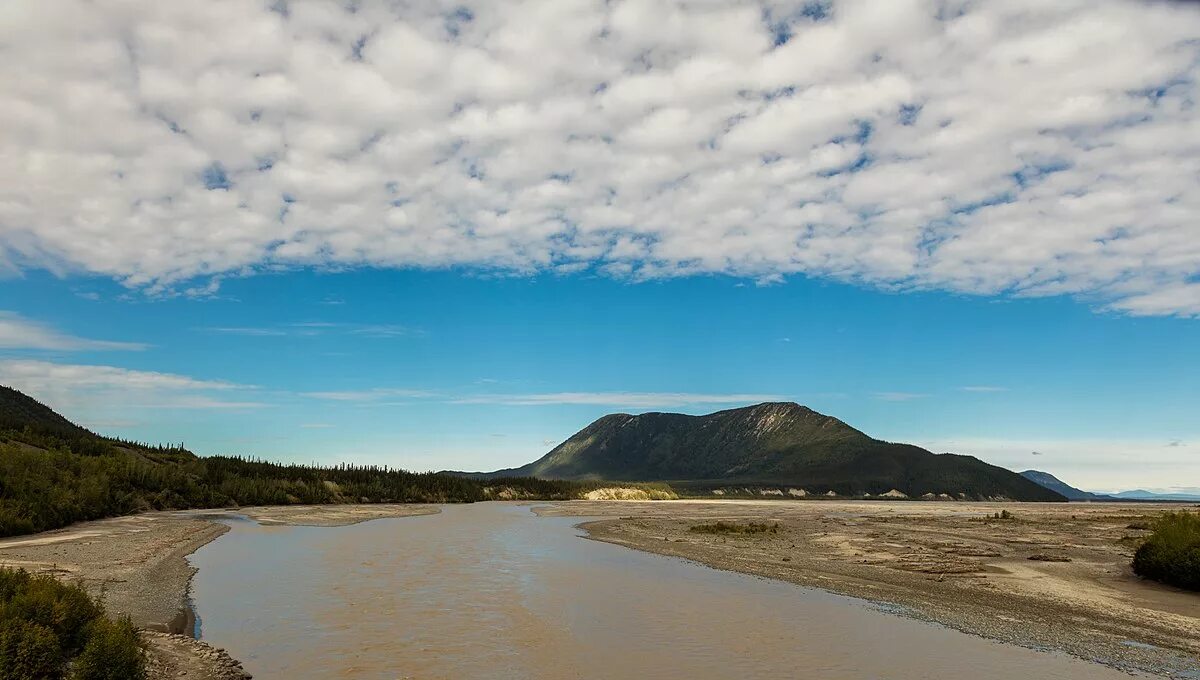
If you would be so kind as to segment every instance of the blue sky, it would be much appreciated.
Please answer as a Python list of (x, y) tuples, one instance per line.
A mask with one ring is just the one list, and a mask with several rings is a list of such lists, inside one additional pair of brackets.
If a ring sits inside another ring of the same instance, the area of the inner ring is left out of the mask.
[[(150, 441), (182, 441), (200, 453), (236, 453), (299, 461), (363, 461), (421, 469), (490, 469), (528, 462), (600, 415), (616, 411), (676, 410), (695, 414), (770, 399), (793, 400), (838, 417), (877, 437), (975, 454), (1013, 468), (1044, 468), (1093, 487), (1174, 486), (1192, 466), (1200, 392), (1194, 379), (1200, 369), (1200, 325), (1187, 318), (1137, 318), (1100, 312), (1068, 299), (1003, 299), (928, 292), (898, 294), (800, 278), (767, 287), (723, 276), (631, 283), (593, 276), (484, 277), (456, 272), (361, 270), (328, 274), (305, 270), (227, 280), (216, 297), (147, 298), (102, 279), (31, 274), (4, 282), (0, 302), (9, 326), (39, 327), (58, 342), (41, 338), (42, 349), (7, 347), (0, 356), (0, 374), (103, 433)], [(48, 366), (118, 366), (129, 375), (57, 376)], [(90, 347), (88, 341), (129, 345)]]
[(881, 437), (973, 454), (1013, 468), (1038, 467), (1090, 488), (1200, 486), (1200, 190), (1200, 7), (1187, 2), (900, 0), (414, 0), (402, 3), (295, 0), (190, 3), (8, 0), (0, 4), (0, 41), (9, 67), (0, 73), (0, 377), (102, 431), (149, 440), (181, 440), (201, 452), (237, 452), (279, 459), (378, 462), (420, 469), (497, 467), (526, 462), (606, 411), (668, 409), (697, 413), (769, 399), (796, 399)]

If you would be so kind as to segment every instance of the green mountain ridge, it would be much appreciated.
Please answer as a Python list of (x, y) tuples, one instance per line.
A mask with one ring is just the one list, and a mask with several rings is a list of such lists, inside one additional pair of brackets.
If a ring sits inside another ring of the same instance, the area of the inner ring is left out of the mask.
[(277, 463), (232, 456), (198, 456), (182, 447), (149, 445), (101, 436), (76, 425), (47, 406), (14, 389), (0, 386), (0, 537), (53, 529), (75, 522), (147, 511), (256, 505), (394, 502), (473, 502), (499, 497), (519, 499), (556, 500), (575, 498), (588, 489), (586, 484), (528, 479), (507, 479), (484, 482), (451, 475), (411, 472), (387, 467), (342, 465), (328, 467)]
[(0, 385), (0, 431), (9, 430), (22, 430), (29, 428), (48, 434), (64, 435), (70, 437), (99, 437), (93, 433), (77, 425), (40, 402), (12, 388)]
[(897, 491), (914, 498), (930, 494), (958, 499), (1006, 499), (1036, 501), (1064, 501), (1065, 497), (1009, 470), (964, 455), (936, 454), (912, 445), (879, 441), (837, 419), (792, 402), (771, 402), (696, 416), (675, 413), (611, 414), (598, 419), (537, 460), (520, 467), (475, 475), (483, 478), (513, 476), (565, 480), (604, 480), (640, 482), (667, 482), (676, 488), (715, 489), (730, 485), (791, 487), (809, 494), (833, 493), (843, 496), (877, 495)]

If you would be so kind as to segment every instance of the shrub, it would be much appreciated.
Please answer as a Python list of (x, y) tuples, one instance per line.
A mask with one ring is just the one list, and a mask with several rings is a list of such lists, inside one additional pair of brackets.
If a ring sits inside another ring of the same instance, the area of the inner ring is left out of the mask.
[(88, 640), (81, 653), (76, 659), (72, 669), (71, 680), (144, 680), (146, 676), (144, 653), (140, 645), (136, 629), (128, 619), (112, 620), (101, 618), (93, 621), (89, 626)]
[(141, 680), (145, 678), (144, 658), (136, 630), (128, 620), (112, 621), (106, 618), (103, 607), (78, 586), (63, 583), (48, 575), (32, 575), (25, 571), (0, 568), (0, 680), (59, 680), (68, 676), (74, 680)]
[(59, 641), (52, 630), (44, 626), (24, 620), (13, 618), (0, 623), (0, 677), (4, 680), (40, 680), (60, 677), (58, 671), (62, 664), (62, 656)]
[(1189, 590), (1200, 590), (1200, 513), (1179, 512), (1165, 513), (1153, 524), (1153, 532), (1136, 551), (1133, 561), (1133, 569), (1138, 575)]
[(696, 533), (721, 534), (740, 534), (779, 533), (779, 523), (763, 523), (751, 522), (743, 525), (718, 521), (714, 523), (690, 526), (690, 531)]

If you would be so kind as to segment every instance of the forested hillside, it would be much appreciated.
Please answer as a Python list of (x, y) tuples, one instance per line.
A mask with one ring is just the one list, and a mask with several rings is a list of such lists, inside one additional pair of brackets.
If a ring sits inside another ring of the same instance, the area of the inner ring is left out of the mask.
[(102, 437), (77, 426), (52, 410), (18, 391), (0, 386), (0, 536), (29, 533), (64, 526), (73, 522), (151, 510), (304, 503), (389, 502), (471, 502), (496, 497), (551, 499), (573, 498), (593, 486), (533, 479), (505, 479), (483, 482), (445, 474), (411, 472), (383, 467), (342, 465), (330, 467), (286, 465), (237, 457), (200, 457), (182, 448), (153, 446)]

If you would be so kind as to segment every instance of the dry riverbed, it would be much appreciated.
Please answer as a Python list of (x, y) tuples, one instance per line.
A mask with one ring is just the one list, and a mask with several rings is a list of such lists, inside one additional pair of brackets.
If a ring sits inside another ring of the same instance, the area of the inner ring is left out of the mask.
[[(192, 622), (187, 604), (188, 585), (194, 572), (185, 556), (224, 533), (228, 527), (212, 520), (229, 516), (221, 510), (153, 513), (81, 523), (59, 530), (0, 540), (0, 566), (18, 567), (75, 581), (102, 597), (111, 613), (128, 616), (144, 630), (152, 679), (185, 677), (191, 680), (238, 680), (249, 677), (237, 662), (221, 651), (189, 637)], [(233, 511), (265, 524), (320, 526), (341, 526), (378, 518), (437, 513), (437, 507), (422, 505), (340, 505), (245, 508)]]
[[(1200, 677), (1200, 596), (1137, 578), (1129, 567), (1135, 546), (1153, 517), (1176, 506), (1136, 504), (1062, 504), (911, 502), (768, 501), (575, 502), (538, 508), (540, 514), (617, 517), (584, 524), (591, 538), (651, 552), (690, 559), (718, 568), (779, 579), (871, 600), (903, 614), (933, 621), (967, 632), (1031, 648), (1059, 650), (1121, 669), (1180, 677)], [(691, 527), (716, 522), (779, 524), (776, 530), (753, 534), (695, 532)], [(997, 519), (993, 515), (1007, 511), (1013, 518)]]
[[(613, 517), (584, 525), (591, 538), (651, 552), (690, 559), (719, 568), (779, 579), (885, 603), (894, 611), (1013, 644), (1060, 650), (1122, 669), (1183, 677), (1200, 677), (1200, 596), (1138, 579), (1128, 567), (1134, 548), (1153, 517), (1173, 507), (1159, 505), (717, 500), (653, 502), (582, 501), (541, 505), (539, 514)], [(153, 677), (228, 680), (248, 677), (238, 663), (223, 652), (180, 633), (192, 629), (185, 598), (193, 571), (185, 556), (228, 530), (214, 520), (228, 515), (220, 510), (146, 514), (91, 522), (37, 535), (0, 540), (0, 564), (51, 573), (102, 594), (111, 612), (129, 616), (144, 629)], [(235, 511), (265, 524), (339, 526), (377, 518), (430, 514), (437, 508), (419, 505), (249, 507)], [(717, 522), (778, 524), (775, 530), (754, 534), (693, 532), (691, 527)], [(996, 519), (994, 513), (1011, 512), (1012, 519)]]

